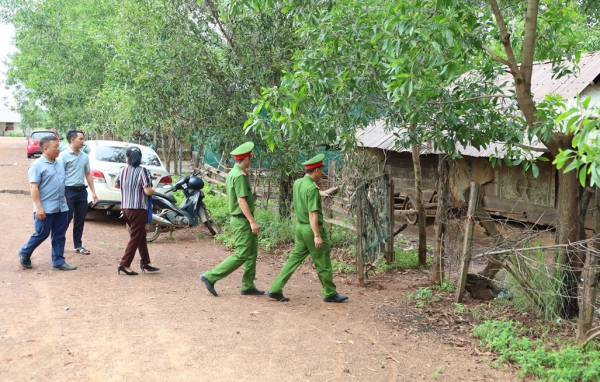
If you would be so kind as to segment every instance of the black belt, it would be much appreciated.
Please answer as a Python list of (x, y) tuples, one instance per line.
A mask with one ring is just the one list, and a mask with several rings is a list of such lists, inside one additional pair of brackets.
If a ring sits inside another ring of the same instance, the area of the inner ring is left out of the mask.
[(230, 216), (238, 218), (242, 218), (247, 219), (247, 217), (243, 214), (233, 214)]
[(66, 186), (64, 187), (68, 190), (82, 191), (86, 189), (88, 187), (84, 185), (80, 185), (82, 186)]

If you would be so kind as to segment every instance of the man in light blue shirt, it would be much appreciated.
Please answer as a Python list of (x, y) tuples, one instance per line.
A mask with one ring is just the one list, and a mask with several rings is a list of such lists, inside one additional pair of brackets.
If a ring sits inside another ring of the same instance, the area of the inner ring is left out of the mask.
[(31, 256), (35, 249), (51, 235), (52, 255), (52, 264), (54, 270), (73, 270), (78, 269), (65, 263), (64, 252), (68, 222), (68, 208), (65, 197), (65, 175), (64, 168), (56, 160), (59, 154), (59, 143), (56, 136), (47, 136), (40, 139), (39, 145), (43, 155), (29, 166), (28, 173), (31, 195), (33, 202), (33, 213), (35, 233), (31, 235), (28, 241), (19, 251), (20, 262), (23, 267), (28, 269), (32, 268)]
[(67, 133), (67, 139), (70, 146), (61, 152), (57, 160), (64, 168), (66, 177), (65, 184), (65, 194), (69, 210), (68, 213), (68, 225), (73, 221), (73, 241), (75, 252), (85, 255), (90, 254), (90, 251), (83, 247), (82, 240), (85, 218), (87, 213), (88, 205), (87, 199), (88, 197), (87, 186), (91, 189), (94, 205), (98, 200), (95, 191), (93, 180), (91, 175), (88, 155), (82, 149), (85, 142), (85, 136), (81, 130), (69, 130)]

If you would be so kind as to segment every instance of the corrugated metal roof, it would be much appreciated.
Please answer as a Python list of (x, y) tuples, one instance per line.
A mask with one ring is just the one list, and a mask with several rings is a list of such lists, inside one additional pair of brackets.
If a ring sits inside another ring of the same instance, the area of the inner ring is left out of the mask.
[[(532, 91), (536, 102), (543, 100), (547, 94), (559, 94), (569, 101), (578, 94), (585, 96), (591, 96), (595, 99), (600, 92), (600, 82), (594, 85), (593, 81), (600, 73), (600, 52), (582, 55), (579, 65), (579, 70), (576, 74), (563, 77), (559, 79), (553, 79), (552, 62), (544, 62), (534, 63), (532, 75)], [(373, 122), (363, 130), (357, 133), (357, 137), (360, 146), (400, 152), (410, 152), (412, 148), (397, 147), (394, 132), (401, 133), (405, 128), (389, 128), (384, 119)], [(482, 157), (488, 157), (494, 152), (506, 153), (504, 142), (494, 142), (481, 149), (469, 146), (456, 145), (459, 152), (462, 156)], [(507, 92), (514, 89), (512, 76), (508, 74), (501, 78), (499, 82), (508, 82)], [(422, 150), (422, 154), (439, 154), (444, 152), (425, 146)], [(546, 149), (543, 144), (537, 142), (530, 145), (535, 148)], [(543, 152), (533, 151), (532, 156), (537, 157), (541, 156)]]
[[(531, 90), (534, 96), (534, 101), (539, 102), (543, 100), (547, 94), (558, 94), (568, 100), (575, 97), (587, 87), (593, 84), (593, 80), (600, 74), (600, 52), (596, 52), (582, 55), (579, 64), (579, 70), (573, 74), (559, 78), (560, 79), (553, 78), (552, 62), (538, 62), (533, 65)], [(508, 86), (507, 91), (514, 90), (512, 75), (508, 74), (501, 77), (501, 81), (507, 81)], [(575, 65), (565, 59), (562, 64), (571, 69)]]
[[(405, 130), (404, 128), (389, 128), (386, 124), (385, 120), (381, 119), (373, 122), (367, 126), (364, 130), (357, 132), (357, 138), (360, 146), (370, 148), (378, 148), (398, 152), (412, 152), (411, 146), (406, 148), (399, 145), (397, 145), (395, 134), (403, 134)], [(427, 145), (422, 145), (421, 154), (440, 154), (444, 151), (435, 150), (431, 147)]]
[[(411, 148), (400, 147), (396, 147), (394, 133), (386, 127), (385, 121), (380, 120), (371, 124), (364, 130), (357, 134), (357, 138), (360, 146), (370, 148), (376, 148), (398, 152), (411, 152)], [(505, 144), (501, 142), (492, 142), (485, 147), (478, 149), (472, 146), (464, 146), (457, 144), (457, 150), (462, 156), (481, 157), (489, 157), (497, 152), (500, 158), (506, 151)], [(434, 149), (428, 145), (422, 145), (421, 154), (443, 154), (444, 151)], [(538, 142), (531, 143), (531, 147), (539, 149), (545, 149), (544, 145)], [(534, 151), (530, 154), (537, 158), (544, 153), (540, 151)], [(397, 129), (399, 133), (403, 129)]]

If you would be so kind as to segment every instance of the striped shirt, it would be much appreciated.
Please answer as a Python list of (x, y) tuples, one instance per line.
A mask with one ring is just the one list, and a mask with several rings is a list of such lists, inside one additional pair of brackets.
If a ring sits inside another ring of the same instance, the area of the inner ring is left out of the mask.
[(148, 209), (148, 204), (147, 197), (142, 189), (152, 187), (152, 182), (149, 170), (141, 166), (135, 167), (126, 164), (120, 171), (115, 180), (115, 185), (119, 185), (121, 192), (121, 209)]

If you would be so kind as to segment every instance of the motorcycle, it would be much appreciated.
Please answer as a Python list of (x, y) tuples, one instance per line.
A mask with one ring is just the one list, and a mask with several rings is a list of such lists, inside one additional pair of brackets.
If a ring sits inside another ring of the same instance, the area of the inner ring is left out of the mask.
[[(202, 190), (204, 183), (202, 179), (195, 173), (186, 176), (180, 179), (168, 190), (164, 193), (155, 192), (152, 197), (152, 221), (146, 225), (147, 237), (147, 242), (151, 242), (157, 239), (161, 232), (171, 232), (175, 230), (197, 226), (202, 221), (213, 236), (219, 232), (209, 211), (203, 201), (205, 195)], [(171, 193), (182, 189), (185, 198), (178, 207), (177, 201)]]

